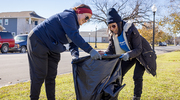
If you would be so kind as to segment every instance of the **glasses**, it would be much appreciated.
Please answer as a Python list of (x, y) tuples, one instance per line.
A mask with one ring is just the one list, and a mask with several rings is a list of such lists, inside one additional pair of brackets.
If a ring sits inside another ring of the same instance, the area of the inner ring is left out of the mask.
[(89, 16), (86, 16), (85, 19), (87, 22), (89, 20)]
[(109, 26), (109, 30), (111, 27), (113, 28), (116, 28), (116, 25), (112, 25), (112, 26)]

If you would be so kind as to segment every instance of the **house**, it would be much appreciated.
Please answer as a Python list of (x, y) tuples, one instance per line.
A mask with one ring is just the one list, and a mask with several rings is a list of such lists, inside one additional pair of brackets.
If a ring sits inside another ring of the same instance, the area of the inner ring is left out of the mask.
[[(100, 29), (96, 31), (80, 31), (80, 34), (86, 42), (95, 42), (96, 39), (97, 41), (96, 42), (104, 43), (108, 43), (109, 42), (108, 37), (107, 28), (102, 28), (104, 29)], [(96, 38), (97, 36), (97, 40)]]
[(10, 32), (15, 36), (19, 34), (28, 34), (30, 31), (32, 29), (37, 25), (46, 19), (42, 17), (37, 14), (33, 11), (22, 11), (20, 12), (4, 12), (0, 13), (0, 25), (4, 27), (5, 29), (5, 31), (9, 31)]

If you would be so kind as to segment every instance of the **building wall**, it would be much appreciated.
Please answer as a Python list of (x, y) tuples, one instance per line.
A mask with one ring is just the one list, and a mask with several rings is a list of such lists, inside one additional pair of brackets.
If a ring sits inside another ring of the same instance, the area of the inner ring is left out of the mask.
[(20, 34), (25, 34), (25, 32), (27, 29), (26, 30), (27, 25), (26, 27), (27, 23), (27, 22), (25, 18), (18, 18), (17, 29), (17, 35)]
[[(2, 19), (3, 21), (3, 26), (5, 29), (5, 31), (7, 31), (15, 33), (14, 35), (18, 34), (17, 33), (17, 18), (4, 18)], [(5, 20), (8, 19), (8, 25), (5, 25)]]
[[(83, 39), (87, 42), (95, 42), (95, 37), (83, 37)], [(102, 37), (97, 37), (97, 42), (101, 43), (102, 41)]]
[[(84, 40), (87, 42), (95, 42), (95, 35), (89, 35), (89, 36), (87, 36), (88, 33), (83, 33), (83, 35), (81, 34), (82, 37), (83, 37)], [(97, 42), (99, 42), (99, 43), (108, 43), (109, 42), (109, 39), (108, 36), (101, 36), (100, 33), (97, 38)], [(85, 34), (87, 35), (85, 36)], [(84, 36), (83, 36), (84, 35)]]
[(86, 42), (90, 42), (88, 41), (92, 42), (95, 42), (95, 36), (97, 36), (97, 42), (104, 43), (108, 43), (109, 41), (107, 31), (107, 29), (105, 28), (101, 29), (96, 31), (98, 32), (94, 31), (81, 31), (80, 34), (82, 36)]
[[(30, 25), (29, 23), (29, 19), (28, 18), (24, 19), (26, 18), (18, 18), (18, 24), (17, 31), (18, 29), (17, 33), (20, 34), (28, 34), (36, 25), (35, 26), (35, 21), (33, 20), (32, 19)], [(41, 20), (37, 20), (38, 22), (38, 24), (42, 22)]]
[(109, 38), (107, 37), (102, 37), (102, 43), (108, 43), (109, 42)]

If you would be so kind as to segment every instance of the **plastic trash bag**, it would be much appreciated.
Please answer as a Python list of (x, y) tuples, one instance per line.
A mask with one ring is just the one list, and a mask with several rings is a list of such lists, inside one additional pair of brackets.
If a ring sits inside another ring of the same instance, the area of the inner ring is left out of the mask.
[(121, 60), (121, 58), (118, 58), (122, 55), (108, 55), (106, 56), (102, 56), (102, 60), (92, 60), (90, 57), (90, 56), (83, 57), (72, 61), (73, 69), (73, 75), (75, 91), (77, 100), (117, 100), (119, 92), (120, 92), (125, 85), (120, 84), (122, 83)]

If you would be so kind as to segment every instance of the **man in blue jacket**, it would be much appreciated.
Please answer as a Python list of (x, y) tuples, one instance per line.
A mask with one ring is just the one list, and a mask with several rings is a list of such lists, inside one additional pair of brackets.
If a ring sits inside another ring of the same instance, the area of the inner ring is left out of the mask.
[(90, 54), (92, 59), (101, 59), (101, 55), (95, 50), (80, 36), (79, 31), (79, 26), (83, 24), (88, 21), (91, 17), (92, 15), (92, 11), (89, 6), (82, 4), (69, 10), (66, 10), (61, 13), (56, 14), (47, 19), (43, 22), (37, 26), (29, 33), (27, 45), (28, 57), (30, 69), (31, 87), (30, 96), (31, 100), (38, 100), (39, 98), (41, 87), (44, 81), (45, 81), (46, 94), (48, 99), (49, 100), (55, 100), (55, 80), (57, 73), (57, 67), (58, 63), (60, 60), (60, 53), (64, 52), (66, 49), (64, 45), (62, 44), (66, 44), (68, 43), (70, 44), (70, 48), (71, 54), (74, 58), (78, 58), (79, 54), (78, 47), (79, 47), (86, 52)]

